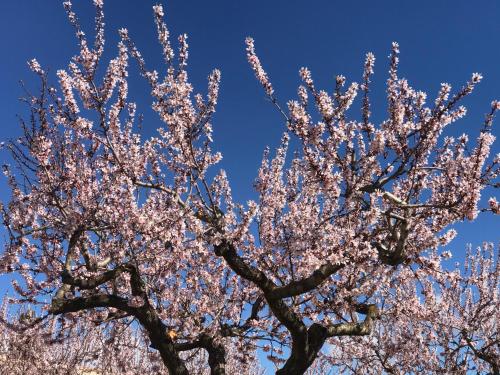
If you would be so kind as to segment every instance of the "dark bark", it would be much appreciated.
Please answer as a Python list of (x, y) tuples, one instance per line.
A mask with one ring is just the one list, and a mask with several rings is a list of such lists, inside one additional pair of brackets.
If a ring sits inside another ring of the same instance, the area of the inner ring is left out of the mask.
[[(306, 371), (312, 364), (315, 360), (325, 341), (328, 338), (327, 329), (319, 324), (313, 324), (303, 335), (300, 341), (300, 343), (295, 340), (293, 341), (292, 352), (290, 356), (283, 367), (276, 372), (277, 375), (293, 375), (304, 374)], [(301, 343), (305, 344), (303, 347), (298, 347)]]
[(278, 375), (293, 375), (304, 374), (307, 369), (313, 364), (319, 353), (327, 338), (335, 336), (358, 336), (370, 334), (373, 325), (373, 321), (378, 313), (377, 309), (375, 305), (368, 305), (361, 308), (366, 314), (365, 320), (360, 323), (345, 323), (337, 324), (326, 327), (320, 324), (315, 323), (309, 327), (306, 331), (301, 333), (301, 337), (297, 338), (293, 337), (292, 352), (289, 358), (283, 367), (275, 373)]
[(62, 283), (70, 285), (75, 286), (81, 289), (93, 289), (105, 283), (114, 279), (127, 270), (130, 267), (126, 266), (120, 266), (112, 270), (108, 270), (99, 275), (95, 276), (91, 278), (76, 278), (71, 276), (67, 271), (63, 271), (62, 276)]
[(326, 263), (313, 272), (310, 276), (296, 281), (293, 281), (284, 286), (275, 288), (275, 289), (267, 294), (269, 298), (274, 299), (286, 298), (303, 294), (315, 289), (335, 273), (344, 267), (344, 265), (334, 265), (330, 263)]
[(252, 282), (265, 292), (268, 292), (272, 290), (277, 286), (270, 280), (267, 277), (264, 273), (255, 267), (249, 265), (238, 255), (234, 246), (227, 242), (223, 241), (221, 244), (214, 246), (214, 251), (217, 256), (222, 256), (234, 272), (245, 279)]
[(205, 334), (201, 334), (197, 341), (189, 342), (179, 343), (175, 345), (176, 351), (187, 351), (199, 348), (205, 349), (208, 353), (208, 363), (211, 370), (211, 375), (226, 375), (225, 369), (226, 363), (225, 353), (225, 349), (223, 345), (219, 342), (213, 338)]
[[(135, 267), (131, 265), (123, 265), (113, 270), (107, 271), (100, 275), (93, 278), (82, 279), (73, 277), (67, 267), (62, 276), (63, 285), (53, 299), (50, 313), (55, 314), (61, 314), (87, 310), (99, 307), (112, 307), (124, 312), (135, 317), (140, 323), (147, 333), (151, 342), (153, 347), (158, 350), (163, 361), (168, 370), (171, 375), (187, 375), (189, 374), (183, 360), (181, 359), (173, 341), (168, 334), (167, 326), (162, 322), (154, 308), (149, 303), (143, 282)], [(91, 289), (110, 281), (123, 272), (128, 272), (130, 275), (130, 283), (132, 295), (142, 297), (145, 302), (143, 306), (139, 307), (130, 307), (127, 300), (119, 296), (106, 294), (96, 294), (86, 297), (65, 298), (64, 293), (68, 290), (68, 286), (74, 286), (84, 289)], [(220, 372), (216, 374), (224, 374)]]
[(168, 370), (171, 375), (188, 375), (189, 373), (183, 361), (180, 357), (174, 343), (167, 333), (167, 328), (163, 322), (159, 318), (155, 311), (149, 306), (140, 307), (136, 316), (137, 318), (148, 334), (152, 344), (159, 352), (162, 359)]
[(226, 242), (222, 242), (221, 244), (214, 247), (215, 254), (224, 258), (233, 271), (245, 279), (254, 283), (265, 293), (267, 299), (277, 300), (299, 295), (313, 290), (324, 282), (335, 273), (344, 267), (344, 265), (335, 265), (328, 263), (321, 266), (309, 276), (299, 280), (293, 281), (286, 285), (279, 287), (275, 284), (259, 269), (248, 264), (238, 255), (234, 246)]
[(291, 335), (292, 341), (291, 353), (283, 368), (276, 372), (280, 375), (296, 375), (303, 374), (311, 366), (328, 337), (347, 335), (366, 335), (370, 333), (373, 325), (373, 320), (378, 312), (374, 305), (353, 306), (358, 312), (366, 315), (365, 321), (361, 323), (343, 323), (326, 327), (316, 323), (307, 328), (306, 324), (283, 299), (306, 293), (315, 289), (335, 273), (345, 266), (327, 263), (318, 268), (309, 276), (280, 287), (273, 282), (259, 269), (245, 262), (243, 258), (238, 255), (234, 246), (226, 241), (214, 247), (215, 255), (222, 256), (235, 273), (257, 285), (262, 290), (265, 299), (275, 317), (287, 328)]
[(209, 366), (211, 370), (211, 375), (226, 375), (225, 367), (226, 363), (225, 354), (225, 349), (222, 343), (218, 342), (211, 337), (207, 335), (203, 335), (200, 340), (202, 345), (207, 351), (209, 356), (208, 361)]

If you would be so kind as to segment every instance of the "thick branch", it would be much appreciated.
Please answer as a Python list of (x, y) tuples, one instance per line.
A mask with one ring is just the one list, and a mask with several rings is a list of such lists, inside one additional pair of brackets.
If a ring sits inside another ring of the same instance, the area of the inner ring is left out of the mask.
[(284, 286), (276, 288), (272, 291), (266, 294), (266, 297), (273, 299), (281, 299), (299, 295), (313, 290), (325, 281), (332, 275), (344, 267), (344, 265), (335, 265), (328, 263), (321, 266), (309, 276), (300, 280), (294, 281)]
[(243, 324), (238, 324), (230, 325), (224, 324), (221, 328), (221, 335), (225, 337), (232, 336), (238, 336), (243, 333), (250, 328), (253, 320), (260, 320), (258, 315), (261, 309), (263, 308), (265, 300), (264, 296), (260, 295), (253, 304), (251, 310), (250, 316), (247, 318)]
[(366, 335), (370, 334), (373, 326), (373, 322), (378, 314), (377, 306), (373, 305), (361, 305), (356, 306), (356, 310), (367, 315), (363, 323), (347, 323), (337, 324), (326, 327), (320, 324), (315, 323), (311, 325), (303, 335), (302, 340), (302, 345), (300, 348), (294, 338), (291, 354), (284, 366), (275, 373), (278, 375), (288, 375), (303, 374), (311, 365), (316, 359), (318, 354), (328, 337), (347, 335)]
[(237, 253), (234, 246), (225, 241), (220, 244), (214, 246), (214, 251), (217, 256), (222, 256), (234, 272), (245, 279), (254, 283), (263, 291), (266, 293), (271, 291), (277, 286), (270, 280), (267, 277), (262, 271), (246, 263)]
[(161, 320), (152, 306), (151, 307), (147, 301), (142, 307), (138, 308), (135, 315), (148, 334), (152, 344), (152, 346), (158, 350), (163, 361), (166, 365), (170, 374), (181, 375), (188, 375), (188, 371), (183, 361), (180, 357), (173, 341), (167, 333), (167, 327)]
[(201, 342), (198, 340), (194, 341), (192, 341), (179, 343), (175, 343), (174, 347), (178, 352), (194, 350), (195, 349), (201, 348), (202, 346)]
[(364, 321), (360, 323), (344, 323), (334, 324), (327, 327), (327, 334), (329, 337), (338, 336), (361, 336), (368, 335), (371, 333), (374, 323), (374, 321), (378, 314), (378, 308), (374, 305), (366, 305), (366, 317)]
[[(115, 295), (101, 294), (97, 294), (87, 297), (77, 297), (69, 299), (64, 298), (64, 295), (54, 297), (49, 312), (53, 314), (59, 314), (82, 311), (100, 307), (108, 308), (112, 307), (134, 316), (140, 323), (148, 334), (153, 347), (158, 350), (170, 374), (181, 375), (188, 375), (187, 369), (179, 355), (172, 340), (167, 333), (167, 328), (147, 299), (144, 285), (135, 267), (129, 265), (106, 272), (95, 279), (76, 279), (72, 277), (69, 272), (64, 272), (62, 276), (64, 284), (60, 290), (65, 290), (70, 284), (66, 283), (64, 279), (73, 283), (73, 285), (91, 288), (92, 285), (101, 285), (97, 282), (105, 282), (110, 280), (119, 273), (126, 271), (130, 273), (130, 283), (133, 296), (141, 296), (144, 300), (143, 306), (137, 308), (129, 306), (126, 299)], [(218, 375), (224, 374), (219, 372)]]
[[(84, 227), (79, 227), (71, 234), (69, 241), (68, 249), (64, 265), (63, 275), (66, 274), (71, 275), (71, 264), (76, 245), (77, 245), (80, 238), (84, 232)], [(57, 291), (55, 295), (54, 299), (62, 299), (66, 293), (70, 290), (70, 285), (63, 282), (63, 284)]]
[(76, 312), (101, 307), (113, 307), (132, 314), (134, 313), (134, 309), (127, 304), (127, 300), (121, 297), (115, 295), (101, 294), (98, 294), (87, 297), (77, 297), (69, 299), (59, 298), (53, 298), (49, 312), (56, 315), (73, 312)]
[(203, 333), (200, 337), (200, 342), (203, 348), (207, 351), (209, 356), (208, 361), (209, 366), (211, 370), (211, 375), (225, 375), (225, 367), (226, 363), (225, 356), (225, 349), (222, 343), (211, 337)]
[(128, 270), (130, 268), (125, 265), (124, 266), (120, 266), (112, 270), (109, 270), (99, 275), (93, 277), (85, 278), (78, 278), (71, 276), (71, 274), (67, 272), (62, 272), (62, 283), (70, 285), (75, 286), (81, 289), (93, 289), (101, 285), (118, 277), (122, 273)]
[(328, 337), (326, 328), (320, 324), (314, 323), (304, 334), (305, 340), (302, 347), (295, 350), (293, 349), (299, 344), (294, 341), (292, 348), (292, 353), (282, 368), (275, 373), (278, 375), (292, 375), (305, 373), (315, 360), (325, 341)]
[(199, 348), (203, 348), (207, 351), (209, 356), (208, 361), (209, 366), (211, 370), (211, 375), (225, 375), (225, 366), (226, 362), (225, 357), (225, 350), (223, 345), (215, 339), (211, 337), (206, 334), (201, 334), (197, 340), (190, 342), (179, 343), (175, 344), (175, 349), (180, 352), (181, 351), (187, 351)]

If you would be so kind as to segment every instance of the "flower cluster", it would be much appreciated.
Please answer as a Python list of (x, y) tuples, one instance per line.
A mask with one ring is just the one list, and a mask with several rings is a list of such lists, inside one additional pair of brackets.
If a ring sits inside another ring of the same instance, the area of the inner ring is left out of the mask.
[[(156, 373), (164, 368), (174, 374), (205, 373), (258, 373), (252, 358), (260, 346), (282, 374), (303, 374), (311, 367), (324, 372), (328, 364), (359, 373), (429, 371), (448, 366), (467, 366), (499, 372), (494, 368), (498, 327), (491, 318), (498, 309), (498, 261), (494, 267), (492, 249), (469, 255), (465, 274), (444, 271), (440, 263), (453, 254), (439, 251), (457, 235), (452, 225), (463, 220), (474, 220), (482, 210), (499, 213), (499, 202), (491, 197), (488, 208), (481, 206), (481, 195), (487, 186), (498, 186), (500, 157), (490, 161), (489, 154), (493, 143), (492, 122), (499, 105), (494, 101), (474, 144), (467, 136), (443, 137), (446, 127), (467, 114), (460, 101), (471, 93), (482, 77), (477, 72), (456, 94), (444, 83), (433, 101), (398, 75), (399, 45), (393, 42), (387, 84), (388, 117), (376, 125), (371, 118), (370, 90), (376, 57), (367, 53), (360, 85), (337, 75), (333, 89), (320, 89), (308, 68), (301, 68), (298, 97), (282, 108), (250, 38), (246, 40), (248, 62), (264, 90), (286, 121), (283, 136), (274, 156), (266, 149), (255, 184), (258, 199), (242, 204), (234, 200), (228, 175), (212, 169), (223, 157), (212, 149), (212, 119), (217, 105), (221, 73), (215, 69), (209, 76), (206, 94), (196, 93), (189, 79), (187, 35), (179, 36), (177, 51), (166, 26), (162, 5), (153, 6), (154, 18), (166, 67), (161, 72), (150, 70), (126, 28), (121, 30), (116, 57), (105, 64), (103, 0), (96, 0), (96, 37), (91, 47), (68, 0), (64, 4), (80, 48), (67, 67), (58, 71), (59, 88), (51, 87), (46, 73), (35, 59), (28, 65), (42, 80), (43, 96), (26, 98), (31, 111), (30, 124), (23, 123), (23, 136), (7, 145), (18, 168), (3, 168), (12, 192), (10, 202), (0, 208), (9, 239), (0, 258), (0, 273), (14, 273), (15, 302), (37, 305), (39, 317), (22, 316), (23, 324), (9, 323), (13, 327), (29, 326), (39, 336), (45, 335), (41, 321), (55, 322), (49, 336), (66, 340), (99, 365), (116, 360), (120, 373)], [(162, 125), (141, 134), (135, 103), (128, 100), (129, 59), (135, 60), (151, 91), (152, 107)], [(106, 345), (90, 352), (85, 348), (101, 338), (114, 343), (116, 329), (126, 333), (127, 356), (107, 355)], [(30, 337), (13, 336), (8, 339), (26, 346), (25, 358), (45, 357), (39, 363), (65, 363), (64, 352), (30, 351)], [(361, 100), (361, 118), (348, 114), (359, 95)], [(80, 328), (96, 339), (72, 341)], [(79, 364), (88, 360), (70, 351), (65, 358)], [(44, 347), (40, 337), (34, 337), (33, 348)], [(6, 356), (16, 356), (14, 347), (7, 344)], [(123, 358), (132, 357), (137, 361), (123, 365)], [(126, 328), (133, 322), (142, 334)], [(87, 326), (90, 321), (99, 328), (95, 332)], [(103, 372), (117, 371), (112, 363)]]

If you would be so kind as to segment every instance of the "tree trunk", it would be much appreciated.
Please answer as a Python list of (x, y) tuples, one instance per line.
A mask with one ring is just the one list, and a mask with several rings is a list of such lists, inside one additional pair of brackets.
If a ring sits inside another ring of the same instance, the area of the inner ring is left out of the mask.
[(306, 332), (307, 337), (304, 341), (306, 342), (306, 346), (297, 350), (292, 347), (292, 354), (282, 368), (275, 373), (278, 375), (300, 375), (305, 373), (315, 360), (328, 336), (326, 328), (319, 324), (313, 324)]
[(154, 311), (146, 306), (140, 309), (140, 312), (137, 317), (140, 322), (146, 330), (151, 341), (153, 347), (158, 350), (163, 361), (168, 370), (170, 375), (190, 375), (184, 363), (174, 346), (173, 342), (167, 334), (167, 328)]

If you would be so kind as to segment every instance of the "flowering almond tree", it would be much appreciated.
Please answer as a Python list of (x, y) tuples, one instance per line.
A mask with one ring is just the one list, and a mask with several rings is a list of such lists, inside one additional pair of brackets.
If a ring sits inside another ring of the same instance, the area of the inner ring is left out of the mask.
[[(432, 281), (416, 272), (418, 277), (404, 279), (399, 290), (388, 290), (384, 301), (385, 313), (372, 335), (368, 336), (337, 341), (332, 352), (322, 357), (322, 361), (336, 368), (342, 373), (379, 374), (383, 373), (394, 374), (421, 373), (443, 374), (448, 373), (458, 374), (479, 373), (498, 374), (500, 370), (500, 333), (499, 324), (500, 268), (498, 257), (494, 258), (492, 245), (486, 244), (484, 249), (474, 253), (469, 251), (466, 258), (465, 269), (447, 273), (440, 271)], [(418, 297), (418, 289), (424, 298)]]
[[(55, 317), (39, 322), (34, 310), (24, 308), (14, 314), (8, 301), (4, 299), (0, 328), (0, 373), (15, 375), (38, 375), (44, 373), (55, 375), (131, 375), (140, 374), (149, 375), (165, 373), (166, 369), (157, 351), (149, 347), (141, 330), (129, 324), (116, 324), (116, 322), (102, 324), (89, 320), (80, 320), (71, 322)], [(236, 345), (227, 340), (226, 345), (228, 358), (225, 369), (229, 373), (242, 373), (252, 375), (262, 375), (263, 371), (254, 358), (248, 357), (244, 367), (239, 359)], [(181, 354), (188, 369), (193, 373), (204, 375), (210, 374), (206, 352), (198, 348)]]
[(34, 311), (29, 309), (17, 314), (9, 313), (9, 303), (4, 300), (0, 329), (1, 344), (0, 349), (0, 372), (4, 374), (21, 375), (38, 375), (44, 373), (56, 375), (111, 374), (153, 374), (163, 367), (159, 356), (148, 349), (139, 333), (130, 329), (127, 325), (108, 327), (104, 324), (96, 327), (91, 320), (79, 320), (70, 325), (68, 320), (62, 320), (57, 318), (47, 319), (42, 322), (38, 322)]
[[(212, 118), (217, 102), (220, 72), (216, 70), (209, 75), (207, 95), (195, 94), (187, 76), (188, 37), (180, 35), (176, 58), (160, 5), (154, 6), (154, 18), (165, 62), (165, 76), (149, 69), (126, 29), (121, 30), (117, 56), (103, 67), (104, 25), (102, 0), (93, 1), (97, 11), (95, 39), (91, 46), (67, 0), (64, 4), (81, 48), (65, 70), (58, 70), (59, 89), (52, 86), (44, 69), (33, 59), (28, 65), (41, 79), (41, 92), (26, 99), (31, 111), (30, 121), (21, 123), (25, 135), (8, 145), (18, 169), (5, 168), (13, 196), (1, 210), (10, 239), (0, 260), (0, 272), (20, 275), (14, 282), (18, 302), (40, 305), (40, 322), (57, 315), (68, 326), (85, 320), (117, 327), (134, 321), (145, 334), (144, 344), (156, 350), (170, 374), (194, 373), (185, 352), (204, 351), (212, 375), (235, 371), (228, 369), (229, 357), (240, 365), (238, 372), (245, 372), (256, 349), (260, 347), (277, 366), (277, 374), (302, 374), (333, 346), (341, 350), (346, 342), (362, 351), (365, 344), (351, 337), (371, 335), (378, 322), (406, 326), (405, 313), (420, 308), (417, 290), (410, 287), (419, 280), (430, 280), (431, 285), (444, 281), (439, 246), (448, 244), (456, 233), (450, 227), (456, 222), (475, 219), (481, 211), (500, 212), (497, 201), (491, 197), (488, 208), (478, 207), (482, 189), (497, 185), (500, 157), (489, 160), (493, 116), (500, 106), (495, 100), (473, 145), (466, 136), (441, 138), (444, 127), (464, 116), (467, 110), (458, 104), (482, 78), (477, 72), (455, 95), (445, 83), (429, 106), (426, 94), (411, 88), (406, 80), (398, 77), (398, 44), (393, 43), (387, 87), (388, 118), (380, 124), (371, 123), (369, 89), (375, 58), (367, 53), (361, 84), (346, 85), (346, 78), (338, 75), (333, 94), (317, 88), (308, 69), (302, 68), (298, 99), (289, 101), (287, 110), (281, 106), (255, 51), (253, 39), (246, 39), (248, 60), (266, 94), (283, 116), (285, 126), (282, 142), (273, 158), (266, 150), (256, 181), (258, 200), (243, 205), (233, 200), (229, 182), (224, 170), (212, 177), (211, 167), (222, 159), (212, 148)], [(128, 100), (128, 59), (136, 60), (140, 73), (151, 87), (152, 107), (163, 124), (154, 136), (146, 139), (140, 136), (135, 104)], [(470, 356), (497, 355), (471, 336)], [(359, 92), (362, 104), (360, 120), (349, 119), (346, 114)], [(402, 301), (387, 304), (389, 290)], [(290, 137), (298, 148), (289, 156)], [(457, 330), (450, 330), (446, 340), (451, 340)]]

